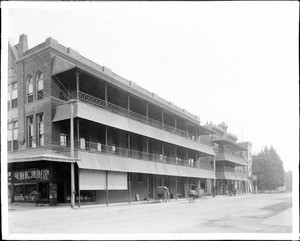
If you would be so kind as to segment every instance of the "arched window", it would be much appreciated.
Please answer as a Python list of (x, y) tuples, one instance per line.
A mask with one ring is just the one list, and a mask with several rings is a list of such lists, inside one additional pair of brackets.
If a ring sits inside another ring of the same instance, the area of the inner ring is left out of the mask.
[(38, 100), (43, 99), (43, 73), (39, 71), (36, 76), (36, 80), (37, 92), (37, 98)]
[(32, 76), (29, 75), (27, 78), (27, 87), (28, 85), (27, 90), (27, 97), (28, 103), (33, 102), (33, 80)]

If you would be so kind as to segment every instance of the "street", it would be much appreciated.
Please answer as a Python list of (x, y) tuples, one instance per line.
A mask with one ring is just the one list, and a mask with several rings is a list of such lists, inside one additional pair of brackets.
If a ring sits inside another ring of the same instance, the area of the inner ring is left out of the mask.
[(72, 209), (67, 206), (54, 206), (56, 207), (42, 206), (37, 207), (33, 206), (9, 205), (9, 233), (40, 234), (87, 233), (97, 234), (114, 233), (288, 233), (292, 232), (292, 193), (280, 193), (278, 194), (263, 194), (235, 196), (222, 196), (202, 198), (192, 203), (185, 199), (178, 200), (165, 203), (161, 202), (146, 202), (135, 204), (114, 204), (107, 206), (103, 205), (93, 206), (84, 206), (80, 208)]

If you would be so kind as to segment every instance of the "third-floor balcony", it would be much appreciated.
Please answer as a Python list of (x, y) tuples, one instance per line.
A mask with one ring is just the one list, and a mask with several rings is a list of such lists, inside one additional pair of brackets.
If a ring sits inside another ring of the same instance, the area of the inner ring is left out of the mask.
[(208, 138), (203, 138), (203, 136), (196, 135), (195, 133), (190, 133), (184, 130), (178, 129), (174, 127), (169, 125), (150, 118), (148, 117), (124, 108), (93, 96), (83, 92), (72, 91), (68, 96), (64, 95), (61, 95), (61, 99), (73, 99), (101, 108), (117, 114), (123, 116), (130, 118), (148, 125), (161, 129), (188, 139), (197, 142), (207, 145), (212, 146), (212, 145)]

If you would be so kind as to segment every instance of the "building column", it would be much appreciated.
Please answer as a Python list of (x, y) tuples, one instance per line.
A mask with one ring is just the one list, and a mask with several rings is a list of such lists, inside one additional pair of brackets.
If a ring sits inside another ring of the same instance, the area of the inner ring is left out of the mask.
[(127, 98), (127, 108), (130, 112), (130, 95), (128, 93)]
[(105, 86), (104, 91), (105, 99), (105, 103), (107, 109), (108, 95), (108, 88), (106, 83)]
[(175, 177), (175, 198), (177, 201), (177, 177)]
[(177, 165), (178, 164), (177, 157), (177, 146), (175, 146), (175, 164)]

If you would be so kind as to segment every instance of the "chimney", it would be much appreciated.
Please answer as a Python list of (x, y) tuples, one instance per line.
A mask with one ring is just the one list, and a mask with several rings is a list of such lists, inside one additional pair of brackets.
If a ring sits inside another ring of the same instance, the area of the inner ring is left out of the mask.
[(21, 57), (25, 54), (24, 53), (28, 50), (28, 44), (27, 35), (23, 34), (22, 35), (21, 34), (19, 38), (18, 51), (18, 56)]

